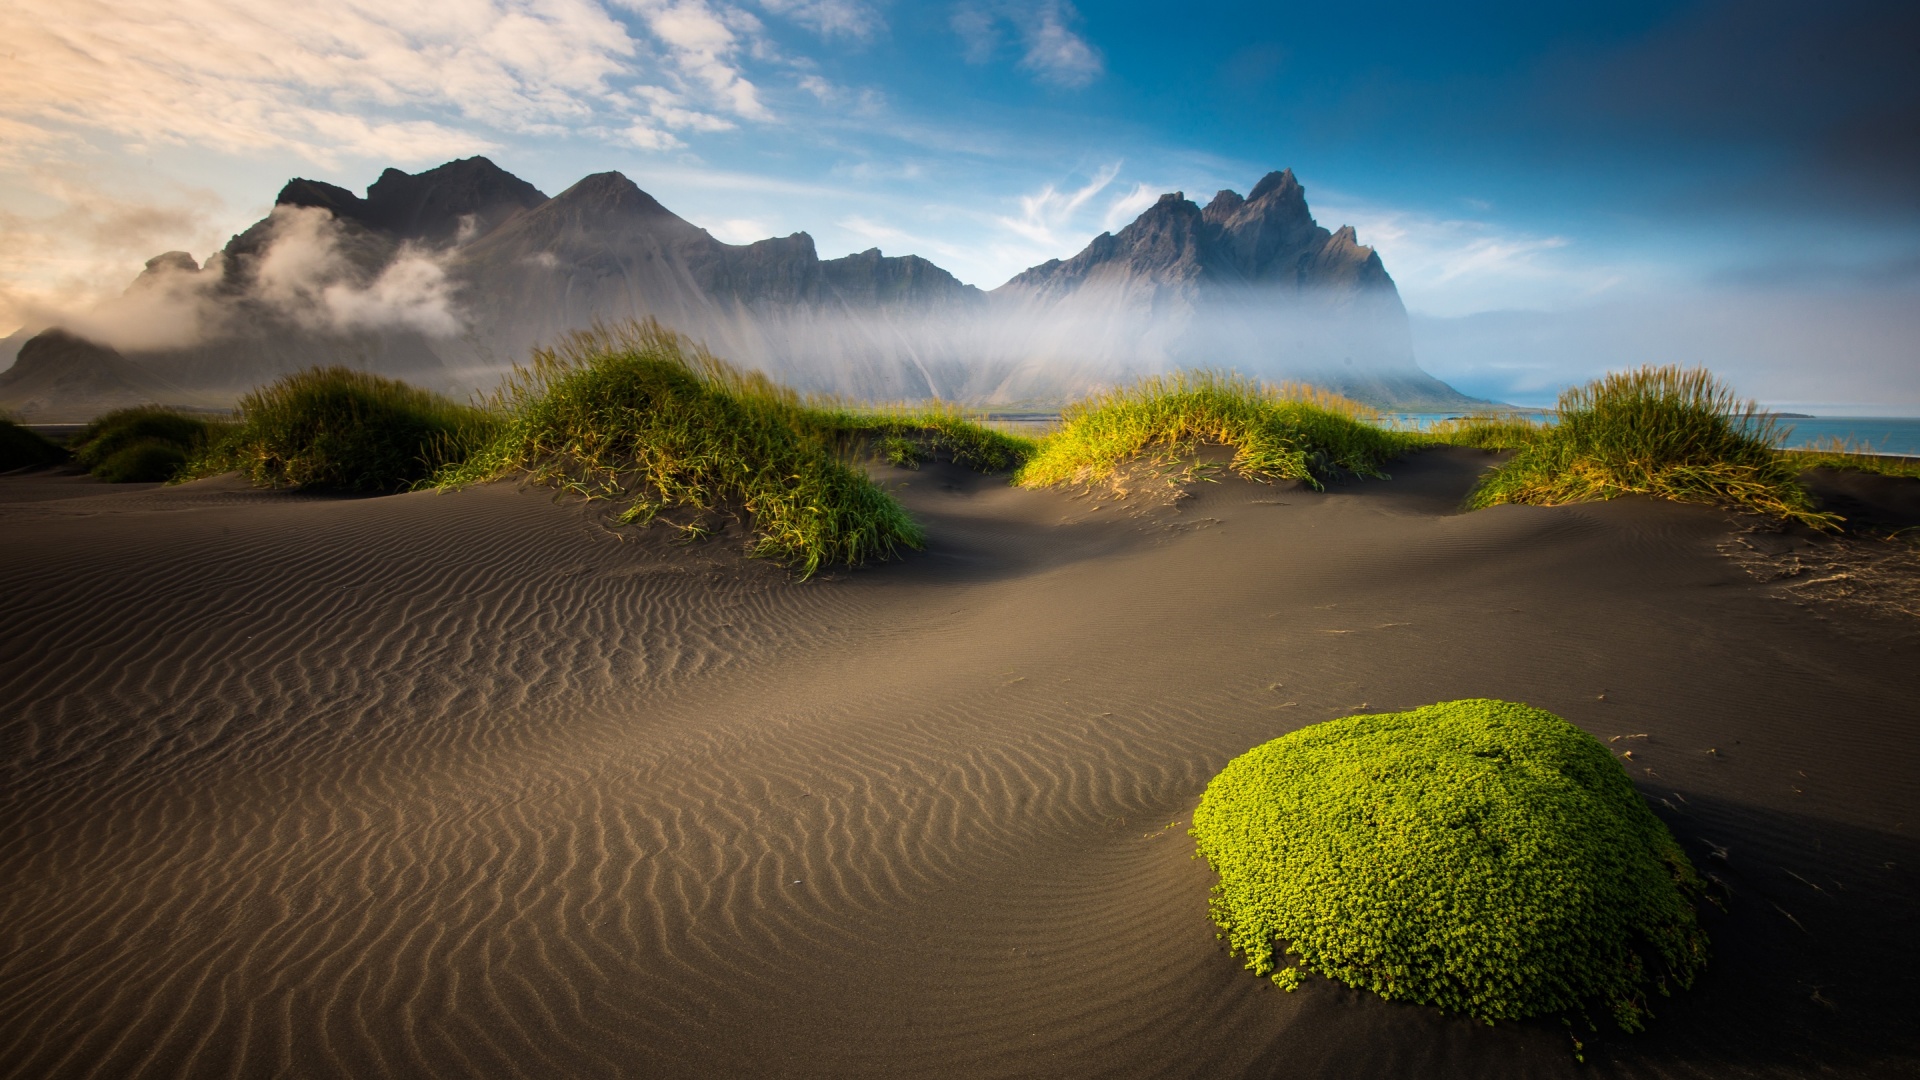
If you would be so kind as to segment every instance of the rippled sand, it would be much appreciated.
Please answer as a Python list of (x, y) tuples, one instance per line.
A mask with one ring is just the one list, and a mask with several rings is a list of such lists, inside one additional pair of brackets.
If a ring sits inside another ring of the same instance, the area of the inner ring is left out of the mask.
[[(1447, 450), (1401, 462), (1393, 480), (1316, 492), (1226, 480), (1172, 506), (1117, 507), (937, 468), (884, 474), (934, 537), (926, 554), (804, 583), (736, 555), (735, 537), (681, 548), (664, 531), (609, 530), (596, 509), (511, 485), (367, 500), (303, 498), (212, 483), (116, 489), (48, 473), (0, 476), (0, 1068), (5, 1077), (339, 1076), (1176, 1076), (1911, 1075), (1920, 1071), (1920, 844), (1920, 656), (1914, 621), (1793, 605), (1715, 551), (1735, 529), (1719, 511), (1645, 502), (1455, 513), (1484, 455)], [(1248, 746), (1325, 717), (1484, 694), (1537, 703), (1634, 752), (1628, 768), (1699, 864), (1731, 889), (1709, 976), (1638, 1037), (1595, 1039), (1580, 1069), (1555, 1024), (1480, 1025), (1314, 983), (1287, 996), (1247, 973), (1214, 942), (1186, 816), (1211, 773)]]

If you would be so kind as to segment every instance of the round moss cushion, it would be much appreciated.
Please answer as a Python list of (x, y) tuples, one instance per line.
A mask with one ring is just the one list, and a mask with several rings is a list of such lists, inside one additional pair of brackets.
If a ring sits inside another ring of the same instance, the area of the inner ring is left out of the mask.
[(1220, 879), (1211, 899), (1212, 917), (1251, 969), (1291, 989), (1306, 969), (1388, 997), (1425, 1003), (1490, 1021), (1605, 1006), (1628, 1031), (1639, 1027), (1650, 993), (1688, 985), (1704, 964), (1706, 941), (1695, 918), (1698, 877), (1667, 829), (1649, 810), (1609, 750), (1552, 712), (1503, 701), (1471, 698), (1398, 713), (1356, 716), (1316, 724), (1261, 745), (1233, 760), (1210, 782), (1194, 814), (1191, 833)]

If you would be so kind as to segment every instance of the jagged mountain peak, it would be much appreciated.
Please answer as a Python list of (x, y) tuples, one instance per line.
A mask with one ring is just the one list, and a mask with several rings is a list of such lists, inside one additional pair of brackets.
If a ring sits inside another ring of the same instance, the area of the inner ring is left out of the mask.
[(1269, 172), (1256, 184), (1247, 197), (1247, 202), (1257, 202), (1271, 194), (1279, 193), (1282, 197), (1297, 196), (1304, 202), (1304, 192), (1290, 168)]
[(304, 178), (289, 180), (276, 199), (276, 205), (325, 208), (339, 219), (348, 220), (400, 240), (417, 240), (440, 243), (486, 234), (517, 215), (547, 202), (545, 194), (482, 156), (453, 161), (418, 174), (410, 174), (388, 167), (362, 198), (337, 185)]
[[(1364, 356), (1413, 387), (1443, 388), (1412, 366), (1404, 309), (1378, 258), (1347, 229), (1331, 233), (1314, 223), (1298, 180), (1286, 169), (1262, 176), (1248, 197), (1223, 189), (1202, 209), (1181, 190), (1165, 193), (1122, 229), (1101, 234), (1076, 255), (1032, 267), (989, 296), (917, 255), (887, 257), (877, 248), (824, 260), (806, 231), (744, 244), (726, 243), (675, 214), (619, 171), (591, 174), (552, 198), (478, 156), (415, 174), (388, 168), (361, 196), (328, 182), (296, 177), (280, 191), (279, 205), (324, 210), (338, 225), (279, 212), (257, 223), (199, 269), (184, 252), (152, 259), (130, 303), (191, 302), (210, 338), (189, 345), (137, 348), (125, 358), (198, 393), (250, 385), (269, 375), (352, 353), (373, 369), (466, 389), (485, 385), (487, 373), (593, 322), (652, 315), (741, 362), (780, 373), (805, 389), (888, 398), (935, 396), (1020, 400), (1180, 362), (1231, 363), (1291, 377)], [(282, 241), (325, 245), (312, 277), (262, 288), (266, 256)], [(376, 288), (419, 239), (439, 249), (415, 291)]]
[(1062, 295), (1091, 282), (1126, 283), (1129, 289), (1170, 287), (1182, 291), (1210, 287), (1275, 287), (1297, 291), (1327, 287), (1393, 289), (1374, 251), (1359, 244), (1350, 226), (1332, 234), (1314, 222), (1302, 187), (1290, 169), (1266, 173), (1246, 198), (1231, 190), (1220, 190), (1203, 211), (1180, 192), (1167, 193), (1115, 235), (1103, 234), (1071, 259), (1043, 264), (1014, 277), (1003, 289), (1038, 296)]
[(663, 216), (679, 219), (661, 203), (636, 185), (630, 178), (616, 170), (588, 175), (553, 199), (556, 208), (605, 214), (646, 217)]

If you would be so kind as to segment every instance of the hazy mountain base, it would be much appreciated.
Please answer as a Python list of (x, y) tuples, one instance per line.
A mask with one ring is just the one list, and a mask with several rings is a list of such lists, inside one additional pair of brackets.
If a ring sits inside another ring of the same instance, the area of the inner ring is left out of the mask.
[[(321, 364), (370, 370), (458, 396), (487, 390), (535, 348), (591, 324), (651, 316), (704, 342), (716, 353), (810, 392), (870, 400), (942, 399), (995, 407), (1046, 407), (1146, 374), (1193, 367), (1235, 370), (1259, 378), (1311, 380), (1380, 407), (1461, 410), (1476, 403), (1420, 370), (1413, 360), (1404, 307), (1378, 256), (1345, 228), (1331, 233), (1314, 222), (1292, 173), (1269, 173), (1246, 199), (1223, 191), (1204, 209), (1172, 192), (1117, 234), (1103, 234), (1072, 258), (1038, 265), (988, 295), (917, 256), (886, 257), (876, 250), (824, 261), (805, 232), (745, 245), (726, 244), (677, 216), (618, 173), (597, 173), (551, 199), (480, 157), (410, 176), (390, 169), (361, 198), (333, 185), (296, 179), (284, 187), (272, 212), (199, 266), (184, 252), (157, 256), (119, 300), (69, 320), (81, 336), (118, 347), (125, 360), (198, 403), (231, 399), (274, 377)], [(21, 400), (0, 386), (0, 408), (85, 412), (86, 401)]]

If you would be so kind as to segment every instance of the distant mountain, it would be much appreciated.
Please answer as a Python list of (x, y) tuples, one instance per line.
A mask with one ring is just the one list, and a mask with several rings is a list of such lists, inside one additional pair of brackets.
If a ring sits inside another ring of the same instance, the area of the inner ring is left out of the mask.
[(20, 419), (40, 423), (80, 422), (114, 409), (145, 404), (181, 402), (187, 392), (130, 362), (115, 350), (56, 328), (44, 331), (24, 343), (12, 367), (0, 372), (0, 408)]
[(570, 329), (646, 313), (704, 340), (720, 355), (776, 370), (806, 388), (882, 397), (925, 397), (935, 390), (898, 360), (915, 345), (897, 334), (880, 333), (878, 341), (839, 342), (829, 370), (820, 370), (822, 326), (847, 322), (884, 327), (886, 315), (909, 323), (922, 316), (982, 305), (984, 294), (919, 256), (885, 257), (876, 249), (834, 260), (822, 260), (806, 232), (744, 245), (726, 244), (674, 214), (617, 172), (589, 176), (558, 196), (454, 252), (447, 269), (472, 303), (473, 336), (504, 356), (524, 357), (535, 344), (553, 342)]
[(521, 213), (537, 208), (549, 200), (542, 192), (481, 156), (455, 161), (414, 176), (389, 167), (361, 198), (343, 188), (318, 181), (296, 178), (284, 186), (275, 204), (326, 209), (340, 220), (353, 222), (396, 239), (442, 244), (458, 240), (463, 234), (484, 235)]
[(1347, 228), (1331, 232), (1315, 223), (1292, 172), (1269, 173), (1246, 198), (1223, 190), (1203, 210), (1176, 192), (1068, 260), (1049, 260), (986, 294), (918, 256), (885, 257), (878, 249), (824, 261), (807, 233), (730, 245), (674, 214), (620, 173), (593, 174), (552, 198), (479, 156), (411, 175), (388, 168), (363, 197), (325, 182), (295, 178), (282, 188), (273, 211), (200, 265), (181, 251), (155, 257), (122, 298), (80, 321), (79, 333), (120, 346), (123, 362), (180, 392), (232, 395), (293, 369), (342, 362), (457, 393), (490, 387), (508, 365), (592, 322), (650, 315), (705, 342), (718, 354), (808, 390), (877, 399), (947, 398), (978, 403), (1052, 402), (1146, 372), (1182, 366), (1233, 368), (1266, 378), (1309, 378), (1381, 404), (1456, 407), (1470, 403), (1413, 364), (1404, 308), (1380, 258)]
[(1298, 179), (1289, 170), (1268, 173), (1246, 197), (1223, 189), (1203, 209), (1179, 192), (1165, 194), (1124, 229), (1097, 237), (1077, 255), (1030, 268), (993, 292), (993, 298), (1019, 308), (1018, 324), (1030, 328), (1022, 356), (999, 390), (1016, 397), (1063, 375), (1102, 382), (1129, 368), (1228, 367), (1272, 377), (1313, 381), (1381, 405), (1459, 407), (1473, 402), (1419, 369), (1413, 358), (1407, 315), (1392, 280), (1374, 249), (1359, 244), (1351, 226), (1330, 232), (1313, 219)]

